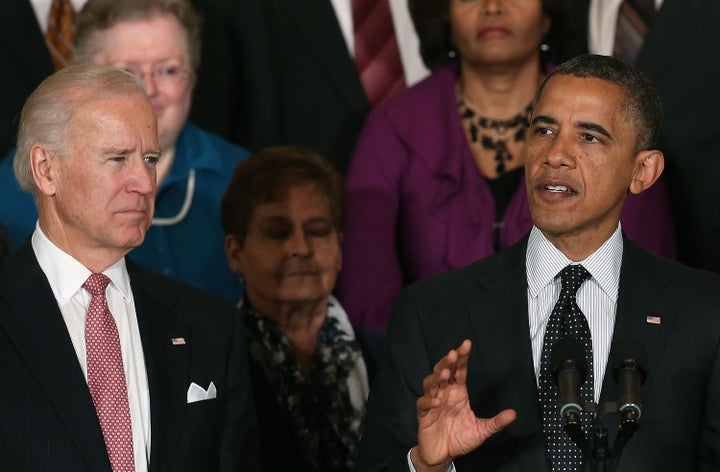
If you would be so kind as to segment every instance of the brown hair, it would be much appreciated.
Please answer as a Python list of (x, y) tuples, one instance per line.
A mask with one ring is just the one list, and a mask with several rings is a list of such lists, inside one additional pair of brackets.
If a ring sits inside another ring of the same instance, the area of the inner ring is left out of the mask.
[(235, 236), (240, 245), (244, 242), (250, 221), (256, 207), (261, 204), (277, 201), (282, 198), (290, 187), (305, 184), (312, 184), (327, 198), (332, 222), (335, 228), (339, 230), (342, 222), (342, 213), (344, 202), (344, 188), (342, 178), (329, 162), (317, 153), (306, 148), (290, 146), (279, 146), (266, 148), (256, 152), (237, 166), (222, 201), (221, 218), (225, 234)]

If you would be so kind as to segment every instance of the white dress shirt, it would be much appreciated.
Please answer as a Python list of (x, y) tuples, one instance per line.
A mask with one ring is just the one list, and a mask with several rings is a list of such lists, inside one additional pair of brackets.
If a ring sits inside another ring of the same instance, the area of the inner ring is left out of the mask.
[[(589, 52), (594, 54), (611, 55), (613, 54), (615, 40), (617, 20), (619, 9), (623, 0), (591, 0), (589, 11), (589, 21), (588, 42)], [(655, 0), (656, 10), (661, 7), (663, 0)]]
[[(581, 264), (592, 275), (580, 286), (576, 299), (579, 307), (588, 320), (593, 348), (594, 400), (598, 403), (614, 329), (623, 247), (621, 228), (619, 222), (617, 229), (603, 245), (585, 259), (576, 263), (570, 260), (547, 239), (538, 228), (532, 227), (526, 251), (526, 259), (528, 315), (536, 380), (539, 386), (540, 363), (546, 326), (561, 291), (561, 279), (556, 277), (563, 268), (570, 264)], [(407, 459), (410, 472), (416, 472), (408, 451)], [(449, 467), (448, 472), (455, 472), (454, 464)]]
[[(45, 32), (47, 29), (48, 19), (51, 7), (52, 0), (30, 0), (40, 27), (41, 31)], [(71, 5), (72, 3), (75, 13), (79, 12), (87, 1), (88, 0), (71, 0)]]
[[(124, 258), (102, 272), (112, 280), (106, 291), (108, 305), (117, 325), (126, 379), (131, 420), (136, 472), (146, 472), (150, 453), (150, 399), (142, 346), (132, 292)], [(63, 251), (50, 241), (37, 224), (32, 237), (32, 247), (39, 264), (48, 280), (67, 328), (69, 335), (78, 358), (79, 365), (87, 380), (85, 332), (85, 318), (92, 297), (82, 286), (92, 272), (71, 256)]]
[[(407, 86), (411, 86), (427, 76), (429, 71), (422, 61), (419, 51), (419, 41), (409, 13), (407, 0), (388, 0), (393, 22), (394, 29)], [(352, 0), (331, 0), (331, 1), (350, 55), (354, 58), (354, 29), (352, 11)]]
[[(619, 225), (611, 237), (599, 248), (584, 260), (579, 262), (592, 276), (580, 286), (577, 295), (577, 304), (587, 319), (591, 334), (593, 349), (594, 400), (598, 402), (614, 329), (623, 245), (621, 230)], [(557, 274), (566, 266), (573, 263), (548, 240), (538, 228), (532, 227), (527, 247), (526, 266), (528, 286), (527, 295), (530, 332), (536, 378), (539, 382), (540, 363), (546, 326), (561, 291), (561, 281)]]

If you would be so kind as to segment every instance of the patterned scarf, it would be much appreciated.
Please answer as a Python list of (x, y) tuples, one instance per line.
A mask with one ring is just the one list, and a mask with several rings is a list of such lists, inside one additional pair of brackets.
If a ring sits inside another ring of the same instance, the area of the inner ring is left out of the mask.
[(266, 378), (275, 393), (278, 404), (290, 417), (306, 469), (313, 471), (347, 471), (353, 468), (360, 438), (366, 390), (361, 402), (352, 401), (351, 387), (353, 383), (351, 377), (357, 376), (359, 371), (367, 379), (362, 353), (355, 339), (345, 313), (334, 298), (330, 297), (327, 315), (319, 331), (309, 376), (301, 370), (294, 351), (288, 340), (273, 322), (256, 312), (247, 300), (241, 302), (241, 313), (248, 330), (250, 359), (265, 372)]

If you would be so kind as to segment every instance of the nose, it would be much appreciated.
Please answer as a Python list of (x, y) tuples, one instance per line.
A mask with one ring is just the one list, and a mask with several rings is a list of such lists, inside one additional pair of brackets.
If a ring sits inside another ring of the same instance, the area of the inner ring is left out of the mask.
[(557, 136), (547, 150), (543, 157), (543, 163), (552, 168), (560, 168), (564, 167), (569, 168), (574, 168), (576, 164), (574, 151), (571, 145), (562, 134)]
[(144, 73), (141, 78), (144, 88), (145, 92), (148, 97), (154, 97), (157, 93), (157, 87), (153, 73)]
[(156, 167), (147, 163), (144, 158), (133, 159), (129, 168), (128, 183), (128, 191), (144, 195), (148, 195), (156, 191), (157, 184)]
[(293, 234), (288, 240), (288, 254), (292, 257), (307, 257), (311, 252), (311, 246), (307, 237), (303, 230), (297, 230), (293, 232)]
[(502, 14), (503, 11), (502, 6), (504, 0), (484, 0), (484, 7), (482, 11), (485, 16), (492, 16)]

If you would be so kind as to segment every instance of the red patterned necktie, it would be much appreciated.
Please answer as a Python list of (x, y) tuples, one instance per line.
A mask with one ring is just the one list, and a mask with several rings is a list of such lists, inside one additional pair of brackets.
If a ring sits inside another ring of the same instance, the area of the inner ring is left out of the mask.
[(352, 0), (352, 5), (354, 28), (355, 62), (364, 88), (370, 102), (373, 106), (405, 87), (405, 81), (390, 10), (388, 0)]
[(620, 7), (616, 29), (616, 35), (614, 49), (614, 55), (623, 58), (629, 62), (634, 63), (641, 48), (645, 37), (651, 25), (656, 13), (655, 4), (655, 0), (624, 0)]
[(93, 273), (82, 286), (93, 296), (87, 312), (85, 329), (86, 343), (88, 385), (100, 424), (113, 472), (135, 472), (131, 421), (129, 409), (127, 388), (118, 333), (114, 319), (108, 307), (105, 291), (110, 281), (108, 277), (100, 273)]
[(46, 43), (56, 70), (61, 69), (69, 64), (73, 54), (74, 29), (75, 13), (70, 0), (52, 0), (51, 8), (48, 19), (48, 25), (45, 37)]

